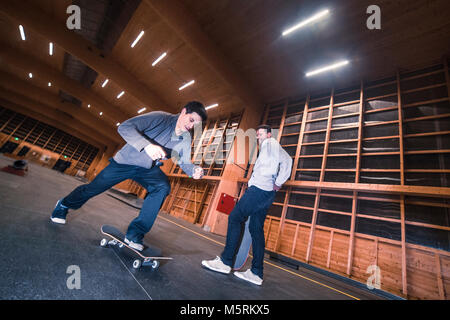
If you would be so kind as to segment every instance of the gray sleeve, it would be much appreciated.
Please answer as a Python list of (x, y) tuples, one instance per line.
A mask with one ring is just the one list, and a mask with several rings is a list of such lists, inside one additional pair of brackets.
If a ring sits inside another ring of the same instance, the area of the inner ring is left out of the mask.
[(293, 162), (291, 156), (280, 146), (279, 145), (280, 153), (280, 165), (278, 175), (275, 181), (276, 185), (281, 187), (289, 178), (291, 174), (292, 168), (292, 164)]
[(193, 177), (194, 171), (197, 166), (192, 163), (190, 158), (191, 154), (191, 137), (189, 133), (183, 133), (183, 140), (178, 144), (176, 146), (172, 151), (172, 158), (188, 176)]
[(132, 146), (140, 152), (148, 145), (151, 143), (144, 134), (144, 130), (155, 127), (159, 125), (164, 121), (165, 117), (161, 112), (156, 111), (130, 118), (118, 126), (118, 132), (126, 142)]

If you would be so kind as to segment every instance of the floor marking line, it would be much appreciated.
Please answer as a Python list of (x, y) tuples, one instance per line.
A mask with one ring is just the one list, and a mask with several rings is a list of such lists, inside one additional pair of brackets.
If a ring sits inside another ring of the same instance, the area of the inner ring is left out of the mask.
[(153, 300), (146, 290), (145, 289), (140, 283), (134, 276), (132, 273), (116, 252), (114, 249), (115, 248), (111, 248), (114, 253), (118, 259), (119, 259), (122, 264), (130, 274), (133, 278), (138, 284), (149, 298), (151, 300)]
[[(301, 275), (289, 270), (283, 268), (265, 260), (264, 259), (264, 263), (265, 263), (272, 266), (289, 273), (291, 274), (312, 282), (319, 285), (323, 286), (329, 289), (352, 298), (356, 300), (360, 300), (360, 299), (344, 292), (317, 281)], [(213, 242), (222, 246), (225, 246), (225, 244), (210, 238), (199, 233), (179, 224), (159, 215), (159, 218), (161, 218), (173, 224), (199, 236)]]

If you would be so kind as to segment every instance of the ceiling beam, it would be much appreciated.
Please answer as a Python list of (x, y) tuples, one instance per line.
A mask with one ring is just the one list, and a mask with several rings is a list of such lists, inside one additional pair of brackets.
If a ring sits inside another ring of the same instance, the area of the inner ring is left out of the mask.
[(26, 28), (33, 30), (49, 40), (55, 43), (69, 53), (76, 57), (90, 67), (114, 82), (129, 94), (133, 96), (143, 104), (150, 110), (164, 110), (170, 112), (176, 112), (176, 107), (170, 106), (154, 92), (153, 92), (144, 84), (137, 80), (135, 76), (129, 72), (115, 60), (100, 50), (93, 44), (67, 28), (64, 24), (56, 20), (40, 9), (25, 1), (0, 1), (0, 10), (10, 18), (21, 24)]
[(51, 108), (42, 108), (40, 107), (38, 112), (32, 106), (28, 105), (17, 104), (11, 97), (6, 90), (0, 88), (0, 106), (47, 124), (74, 136), (102, 150), (105, 148), (114, 148), (114, 143), (109, 140), (107, 141), (102, 139), (96, 134), (94, 134), (94, 130), (88, 127), (87, 126), (63, 113)]
[(246, 108), (250, 108), (255, 112), (262, 112), (263, 108), (263, 104), (258, 96), (236, 69), (222, 53), (217, 46), (210, 40), (196, 20), (195, 16), (188, 11), (180, 1), (174, 0), (145, 0), (157, 13), (180, 37), (187, 45), (191, 47), (198, 56), (218, 74), (229, 87), (240, 99), (244, 103)]
[(4, 72), (0, 72), (0, 87), (28, 98), (34, 101), (36, 106), (35, 108), (37, 111), (40, 104), (65, 112), (81, 122), (94, 129), (100, 134), (103, 134), (118, 143), (123, 143), (123, 140), (114, 128), (113, 128), (94, 116), (86, 110), (83, 109), (69, 102), (61, 102), (61, 98), (49, 92), (32, 85), (26, 81), (22, 80)]
[(48, 81), (62, 90), (77, 98), (87, 104), (90, 104), (104, 113), (104, 117), (111, 118), (111, 123), (122, 122), (133, 116), (133, 115), (120, 110), (119, 108), (110, 104), (91, 90), (86, 88), (80, 83), (67, 77), (58, 70), (45, 64), (31, 55), (13, 49), (5, 44), (0, 42), (0, 63), (11, 64), (23, 70), (27, 75), (30, 71), (39, 78), (44, 78), (46, 83)]

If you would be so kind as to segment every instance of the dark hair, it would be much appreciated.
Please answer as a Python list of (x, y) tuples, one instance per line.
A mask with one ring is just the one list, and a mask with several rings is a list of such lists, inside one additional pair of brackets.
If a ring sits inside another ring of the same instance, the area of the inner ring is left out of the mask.
[(186, 113), (189, 114), (194, 112), (198, 114), (202, 119), (202, 121), (208, 120), (207, 119), (207, 113), (205, 108), (203, 104), (197, 101), (190, 101), (192, 102), (188, 102), (183, 108), (184, 108), (186, 109)]
[(271, 133), (271, 126), (265, 124), (259, 125), (256, 129), (257, 132), (260, 129), (264, 129), (268, 132), (266, 133)]

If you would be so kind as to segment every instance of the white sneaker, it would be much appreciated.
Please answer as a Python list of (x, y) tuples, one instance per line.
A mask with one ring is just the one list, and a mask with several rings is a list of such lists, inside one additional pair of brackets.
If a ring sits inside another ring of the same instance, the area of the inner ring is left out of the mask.
[(132, 248), (138, 251), (143, 251), (144, 247), (142, 244), (136, 243), (127, 239), (126, 237), (124, 240), (125, 244), (126, 243)]
[(229, 274), (231, 271), (231, 267), (226, 265), (222, 262), (221, 258), (217, 256), (214, 260), (204, 260), (202, 261), (202, 265), (209, 269), (214, 271), (219, 272), (226, 274)]
[(261, 285), (263, 281), (260, 277), (254, 274), (251, 270), (251, 269), (246, 270), (248, 271), (242, 272), (234, 272), (234, 275), (241, 279), (248, 281), (257, 285)]

